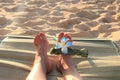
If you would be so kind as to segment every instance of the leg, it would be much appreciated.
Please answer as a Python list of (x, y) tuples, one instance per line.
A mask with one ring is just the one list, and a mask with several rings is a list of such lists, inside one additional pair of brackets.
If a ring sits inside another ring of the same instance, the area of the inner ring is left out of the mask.
[(65, 80), (82, 80), (82, 78), (81, 78), (79, 73), (77, 71), (74, 66), (72, 57), (69, 55), (62, 55), (61, 57), (60, 55), (59, 62), (57, 65), (59, 69), (62, 73), (64, 77)]
[(46, 36), (42, 33), (40, 33), (36, 35), (34, 39), (34, 45), (36, 49), (37, 53), (36, 53), (33, 67), (30, 73), (26, 79), (27, 80), (46, 80), (46, 73), (52, 70), (51, 64), (49, 60), (48, 59), (47, 55), (48, 43)]
[[(82, 80), (82, 79), (77, 71), (74, 66), (72, 57), (69, 55), (62, 55), (59, 57), (59, 61), (57, 65), (58, 69), (62, 72), (63, 75), (65, 80)], [(64, 33), (60, 33), (58, 37), (58, 42), (60, 39), (60, 38), (64, 36), (65, 37), (69, 38), (70, 41), (72, 41), (71, 36), (67, 34), (64, 35)]]

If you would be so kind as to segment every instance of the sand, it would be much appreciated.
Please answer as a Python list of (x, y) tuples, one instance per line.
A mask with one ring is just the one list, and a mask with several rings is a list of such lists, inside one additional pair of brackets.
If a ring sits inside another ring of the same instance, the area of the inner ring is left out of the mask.
[(49, 35), (55, 35), (62, 31), (68, 33), (72, 36), (74, 37), (101, 38), (109, 38), (113, 40), (118, 46), (120, 50), (120, 0), (0, 0), (0, 36), (3, 36), (7, 34), (27, 35), (34, 35), (39, 32), (43, 32)]

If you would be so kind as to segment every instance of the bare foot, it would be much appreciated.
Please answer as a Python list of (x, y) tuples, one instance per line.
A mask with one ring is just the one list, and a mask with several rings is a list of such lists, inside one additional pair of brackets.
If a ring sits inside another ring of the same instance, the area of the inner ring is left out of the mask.
[(26, 79), (27, 80), (47, 80), (46, 75), (46, 73), (52, 70), (51, 62), (49, 61), (47, 56), (48, 42), (46, 36), (42, 33), (40, 33), (36, 35), (34, 39), (34, 45), (36, 49), (37, 53), (36, 53), (33, 67), (30, 72)]
[[(60, 72), (62, 72), (63, 75), (65, 80), (82, 80), (79, 74), (75, 68), (74, 66), (72, 57), (69, 55), (62, 55), (60, 56), (59, 57), (59, 62), (57, 63), (57, 67)], [(58, 43), (60, 40), (60, 38), (64, 37), (69, 38), (69, 41), (72, 41), (72, 39), (70, 35), (66, 34), (64, 34), (63, 32), (59, 34), (58, 37)]]
[(64, 34), (64, 32), (60, 32), (62, 33), (59, 33), (58, 38), (58, 42), (60, 42), (60, 39), (63, 37), (69, 38), (69, 42), (70, 40), (72, 43), (72, 39), (70, 35), (68, 34)]
[(34, 45), (36, 49), (37, 52), (35, 56), (34, 64), (39, 63), (41, 60), (43, 62), (43, 66), (46, 68), (46, 72), (52, 71), (51, 70), (52, 68), (51, 63), (48, 59), (47, 53), (48, 45), (48, 41), (46, 37), (43, 33), (40, 33), (36, 35), (34, 39)]
[(74, 66), (72, 57), (69, 55), (62, 55), (61, 57), (60, 55), (59, 62), (57, 65), (58, 68), (60, 72), (62, 72), (63, 75), (65, 80), (82, 80), (79, 74), (75, 68)]

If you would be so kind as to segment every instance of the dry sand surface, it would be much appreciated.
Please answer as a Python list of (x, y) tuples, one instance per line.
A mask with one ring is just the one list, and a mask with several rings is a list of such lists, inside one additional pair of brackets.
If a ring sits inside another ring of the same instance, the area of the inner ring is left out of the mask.
[(39, 32), (43, 32), (50, 35), (55, 35), (60, 32), (63, 31), (68, 33), (75, 37), (80, 37), (99, 38), (110, 38), (114, 41), (116, 42), (120, 49), (120, 0), (0, 0), (0, 35), (2, 36), (7, 34), (11, 34), (30, 35), (34, 35)]

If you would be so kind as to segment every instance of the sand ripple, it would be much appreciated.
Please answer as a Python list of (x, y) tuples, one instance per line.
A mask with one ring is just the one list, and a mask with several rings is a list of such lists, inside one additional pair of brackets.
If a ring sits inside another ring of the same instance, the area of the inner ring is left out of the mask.
[(62, 31), (66, 32), (72, 35), (72, 36), (81, 37), (94, 37), (103, 38), (103, 37), (107, 38), (111, 38), (119, 45), (120, 38), (118, 38), (118, 37), (120, 33), (120, 0), (0, 0), (0, 35), (13, 34), (31, 35), (35, 35), (36, 33), (40, 31), (45, 32), (45, 33), (50, 35), (54, 35)]

